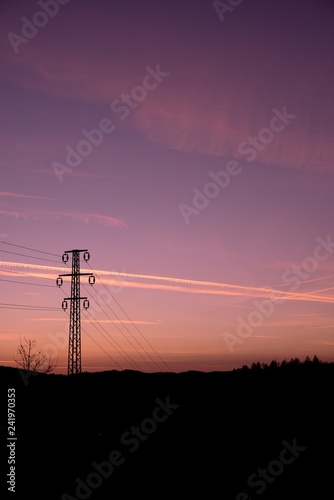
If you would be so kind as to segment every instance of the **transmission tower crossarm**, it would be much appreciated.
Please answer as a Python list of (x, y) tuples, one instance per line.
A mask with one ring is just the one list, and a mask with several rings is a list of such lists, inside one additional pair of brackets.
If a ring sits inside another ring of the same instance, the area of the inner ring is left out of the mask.
[[(92, 273), (76, 273), (76, 275), (85, 276), (83, 275), (91, 276), (94, 274)], [(65, 274), (59, 274), (59, 277), (66, 276), (73, 276), (73, 273), (69, 273)]]

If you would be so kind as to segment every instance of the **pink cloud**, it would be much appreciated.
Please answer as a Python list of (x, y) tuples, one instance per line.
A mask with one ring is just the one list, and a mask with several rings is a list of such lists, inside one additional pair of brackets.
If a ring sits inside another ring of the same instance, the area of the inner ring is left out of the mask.
[[(122, 179), (129, 179), (129, 176), (111, 175), (103, 175), (92, 172), (77, 171), (73, 170), (69, 175), (80, 178), (87, 178), (100, 179), (112, 181)], [(39, 169), (35, 169), (33, 170), (35, 173), (42, 174), (54, 177), (55, 175), (53, 169), (45, 169), (41, 168)]]
[(114, 217), (105, 215), (88, 213), (77, 213), (41, 210), (25, 209), (16, 209), (14, 210), (0, 210), (0, 214), (8, 216), (12, 216), (18, 218), (20, 217), (25, 218), (30, 218), (34, 220), (39, 220), (47, 218), (53, 218), (56, 222), (64, 218), (70, 218), (88, 224), (94, 223), (102, 225), (108, 227), (121, 227), (125, 225), (123, 221)]
[[(108, 112), (111, 101), (141, 83), (147, 64), (161, 63), (162, 68), (171, 73), (167, 81), (145, 99), (132, 114), (126, 126), (134, 119), (136, 125), (148, 139), (170, 148), (222, 157), (239, 158), (238, 145), (269, 124), (273, 108), (287, 107), (289, 112), (298, 115), (294, 121), (257, 155), (256, 162), (279, 165), (313, 171), (334, 172), (334, 148), (332, 140), (332, 94), (325, 90), (324, 82), (331, 88), (331, 74), (326, 75), (330, 54), (323, 38), (316, 58), (312, 57), (312, 64), (290, 45), (296, 34), (289, 27), (278, 47), (264, 46), (255, 26), (252, 39), (239, 37), (237, 43), (219, 51), (209, 39), (203, 44), (195, 37), (189, 42), (179, 32), (172, 48), (185, 42), (191, 45), (193, 55), (187, 54), (186, 64), (177, 51), (171, 52), (171, 40), (165, 31), (152, 22), (147, 36), (159, 39), (159, 58), (149, 42), (145, 51), (153, 60), (144, 61), (139, 57), (134, 57), (126, 44), (122, 46), (124, 56), (110, 59), (110, 45), (125, 42), (124, 33), (115, 28), (112, 35), (94, 32), (100, 48), (97, 58), (84, 30), (76, 35), (76, 43), (68, 43), (66, 38), (55, 45), (52, 40), (44, 44), (30, 43), (24, 47), (25, 58), (17, 57), (8, 48), (8, 40), (4, 36), (0, 48), (5, 70), (1, 77), (12, 83), (47, 94), (104, 103)], [(137, 33), (135, 23), (128, 18), (128, 26), (133, 38)], [(300, 35), (307, 41), (309, 26), (304, 24)], [(273, 29), (280, 25), (273, 16)], [(73, 33), (65, 30), (65, 36), (71, 37)], [(291, 50), (290, 57), (286, 58), (286, 50)], [(52, 58), (50, 58), (50, 43), (52, 43)], [(147, 44), (138, 37), (138, 43)]]
[(98, 214), (89, 214), (73, 213), (75, 214), (68, 213), (54, 212), (55, 215), (57, 215), (74, 218), (74, 219), (79, 220), (88, 224), (94, 222), (106, 226), (117, 227), (121, 227), (125, 225), (125, 224), (122, 220), (109, 216), (102, 215)]
[(7, 197), (11, 197), (29, 199), (48, 200), (54, 200), (54, 198), (44, 197), (36, 196), (32, 195), (28, 195), (19, 193), (7, 192), (0, 192), (0, 196)]
[[(50, 95), (108, 103), (123, 92), (127, 92), (138, 83), (138, 77), (134, 76), (132, 68), (126, 65), (118, 64), (118, 67), (111, 65), (108, 54), (100, 54), (100, 58), (90, 57), (87, 53), (77, 49), (72, 43), (66, 47), (67, 58), (64, 58), (64, 48), (62, 44), (52, 45), (53, 56), (50, 60), (50, 46), (41, 44), (28, 44), (25, 48), (26, 58), (18, 58), (14, 53), (8, 52), (7, 41), (0, 41), (0, 55), (7, 69), (6, 76), (1, 77), (20, 86)], [(142, 71), (144, 76), (145, 70), (143, 65)]]
[(23, 217), (21, 218), (27, 218), (27, 214), (26, 214), (22, 211), (18, 210), (14, 211), (15, 210), (0, 210), (0, 214), (2, 215), (9, 216), (17, 218)]
[[(238, 151), (239, 145), (244, 141), (248, 141), (249, 136), (257, 136), (259, 131), (264, 128), (268, 128), (275, 108), (282, 112), (284, 106), (272, 100), (272, 108), (268, 110), (258, 106), (254, 96), (254, 104), (246, 106), (242, 98), (238, 101), (238, 96), (230, 92), (228, 100), (221, 96), (215, 103), (210, 104), (209, 100), (200, 102), (201, 92), (189, 89), (188, 96), (171, 95), (163, 100), (150, 100), (140, 107), (135, 115), (135, 124), (145, 135), (148, 139), (170, 148), (188, 152), (193, 152), (241, 160), (247, 160), (249, 155), (242, 156)], [(319, 172), (334, 172), (334, 146), (325, 125), (329, 123), (329, 117), (324, 115), (324, 125), (316, 135), (312, 133), (304, 113), (297, 114), (300, 107), (299, 103), (294, 106), (287, 106), (288, 112), (297, 116), (283, 131), (275, 134), (273, 140), (261, 151), (257, 151), (255, 161), (259, 163), (270, 164)], [(236, 126), (234, 115), (239, 117), (239, 121)]]

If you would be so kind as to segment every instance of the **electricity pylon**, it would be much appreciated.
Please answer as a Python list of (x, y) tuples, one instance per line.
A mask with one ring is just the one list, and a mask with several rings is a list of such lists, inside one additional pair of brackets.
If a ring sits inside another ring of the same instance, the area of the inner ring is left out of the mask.
[(80, 276), (87, 275), (89, 276), (89, 284), (92, 285), (96, 282), (93, 273), (80, 273), (80, 253), (84, 252), (83, 258), (87, 263), (91, 254), (86, 250), (75, 250), (65, 251), (62, 257), (62, 261), (66, 264), (68, 262), (69, 256), (72, 252), (72, 273), (64, 274), (60, 274), (56, 282), (59, 287), (63, 284), (62, 276), (71, 276), (71, 297), (65, 297), (62, 303), (62, 307), (65, 311), (67, 308), (67, 301), (70, 301), (70, 313), (69, 336), (68, 365), (68, 375), (81, 373), (81, 332), (80, 301), (83, 300), (83, 307), (87, 310), (89, 307), (89, 300), (85, 297), (80, 297)]

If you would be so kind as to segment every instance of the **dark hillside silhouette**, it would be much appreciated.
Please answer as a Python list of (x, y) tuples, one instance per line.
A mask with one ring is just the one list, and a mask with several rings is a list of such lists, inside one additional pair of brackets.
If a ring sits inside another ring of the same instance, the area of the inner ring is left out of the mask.
[[(139, 497), (149, 498), (192, 498), (201, 493), (208, 499), (225, 498), (242, 500), (258, 498), (263, 499), (329, 498), (333, 495), (332, 477), (333, 463), (331, 450), (334, 444), (332, 398), (334, 374), (334, 363), (321, 363), (316, 357), (302, 362), (296, 359), (279, 363), (274, 360), (269, 365), (258, 363), (229, 372), (146, 373), (132, 371), (112, 371), (71, 376), (36, 374), (30, 377), (26, 386), (19, 371), (11, 368), (0, 367), (0, 391), (5, 396), (9, 387), (15, 387), (17, 395), (17, 492), (15, 498), (53, 499), (80, 498), (103, 499)], [(1, 419), (2, 453), (5, 448), (6, 418), (3, 412)], [(7, 469), (4, 457), (1, 470)], [(3, 479), (0, 490), (5, 491)], [(88, 476), (91, 487), (87, 487)]]

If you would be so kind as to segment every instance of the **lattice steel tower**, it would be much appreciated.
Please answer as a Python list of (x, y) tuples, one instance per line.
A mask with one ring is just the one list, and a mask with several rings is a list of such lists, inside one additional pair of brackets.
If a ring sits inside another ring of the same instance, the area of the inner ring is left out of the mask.
[(68, 367), (68, 375), (81, 373), (81, 330), (80, 301), (83, 300), (83, 305), (86, 310), (89, 306), (89, 300), (85, 297), (80, 297), (80, 276), (87, 275), (89, 276), (89, 284), (92, 285), (96, 282), (93, 273), (80, 273), (80, 253), (84, 253), (83, 257), (86, 263), (90, 257), (88, 250), (75, 250), (65, 251), (62, 257), (62, 261), (66, 264), (68, 262), (69, 256), (72, 252), (72, 273), (64, 274), (60, 274), (56, 282), (59, 287), (63, 284), (62, 276), (71, 276), (71, 297), (65, 297), (62, 303), (62, 307), (65, 311), (68, 305), (67, 301), (70, 301), (70, 313), (69, 336)]

